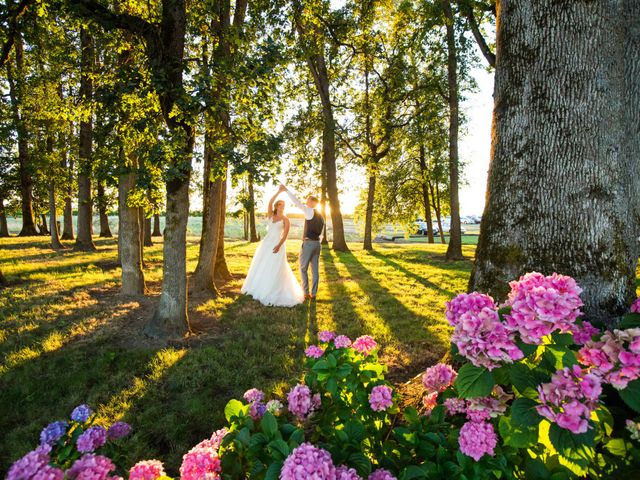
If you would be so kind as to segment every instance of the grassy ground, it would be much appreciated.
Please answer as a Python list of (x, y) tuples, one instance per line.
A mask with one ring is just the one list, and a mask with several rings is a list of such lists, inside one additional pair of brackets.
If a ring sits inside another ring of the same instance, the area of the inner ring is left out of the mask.
[[(115, 240), (98, 240), (96, 253), (53, 252), (45, 239), (0, 239), (0, 267), (12, 285), (0, 294), (0, 477), (12, 460), (34, 447), (40, 429), (50, 420), (64, 418), (75, 405), (84, 402), (94, 405), (104, 423), (123, 418), (135, 427), (127, 448), (131, 461), (157, 456), (166, 460), (173, 474), (183, 453), (222, 424), (223, 405), (232, 397), (237, 397), (255, 385), (282, 397), (299, 374), (304, 349), (320, 329), (334, 329), (354, 337), (366, 333), (374, 335), (382, 345), (382, 356), (390, 366), (390, 377), (400, 383), (443, 356), (449, 332), (443, 317), (444, 301), (466, 288), (471, 261), (445, 262), (443, 256), (446, 246), (419, 244), (377, 244), (375, 253), (367, 253), (353, 243), (353, 253), (337, 254), (324, 248), (321, 263), (321, 285), (317, 302), (289, 309), (265, 307), (238, 292), (256, 245), (235, 241), (227, 244), (229, 266), (236, 278), (224, 287), (224, 296), (218, 299), (190, 298), (190, 316), (196, 335), (168, 347), (140, 336), (141, 328), (152, 312), (159, 292), (161, 273), (161, 243), (146, 250), (146, 275), (150, 296), (127, 300), (118, 296), (119, 274)], [(188, 249), (189, 271), (194, 270), (197, 253), (197, 238), (190, 238)], [(295, 263), (300, 242), (288, 243), (289, 261)], [(471, 259), (474, 246), (465, 246), (465, 254)]]

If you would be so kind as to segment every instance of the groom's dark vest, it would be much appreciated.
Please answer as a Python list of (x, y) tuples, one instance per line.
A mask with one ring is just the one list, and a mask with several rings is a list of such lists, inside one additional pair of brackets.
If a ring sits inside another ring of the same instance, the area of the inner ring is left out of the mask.
[(314, 210), (313, 218), (309, 220), (305, 220), (304, 228), (303, 239), (308, 239), (316, 241), (320, 239), (324, 226), (324, 220), (318, 212)]

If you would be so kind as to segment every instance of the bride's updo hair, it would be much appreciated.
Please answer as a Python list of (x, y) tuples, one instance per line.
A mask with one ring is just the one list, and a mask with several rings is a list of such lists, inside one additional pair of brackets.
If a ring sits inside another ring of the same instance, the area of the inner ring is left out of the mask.
[(273, 210), (272, 214), (273, 216), (277, 215), (278, 210), (278, 206), (280, 203), (284, 205), (284, 201), (283, 200), (279, 200), (275, 202), (274, 202), (273, 206)]

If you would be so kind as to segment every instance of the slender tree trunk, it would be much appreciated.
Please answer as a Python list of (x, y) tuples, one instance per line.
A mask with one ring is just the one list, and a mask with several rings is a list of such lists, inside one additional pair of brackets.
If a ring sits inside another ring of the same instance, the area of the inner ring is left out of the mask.
[[(87, 251), (96, 250), (92, 238), (92, 225), (93, 215), (91, 191), (92, 153), (93, 130), (91, 117), (80, 122), (79, 158), (78, 179), (78, 216), (76, 244), (76, 249)], [(94, 64), (94, 54), (93, 39), (85, 28), (81, 28), (80, 36), (81, 44), (81, 63), (80, 96), (87, 104), (91, 101), (93, 93), (93, 81), (92, 77)]]
[(107, 212), (107, 201), (103, 182), (99, 181), (97, 185), (97, 199), (99, 215), (100, 225), (100, 238), (110, 238), (113, 236), (110, 229)]
[(631, 0), (619, 2), (504, 0), (497, 4), (497, 45), (491, 162), (488, 177), (487, 200), (470, 288), (490, 293), (500, 300), (504, 298), (510, 281), (529, 271), (538, 271), (546, 275), (556, 272), (574, 277), (583, 290), (585, 318), (611, 323), (625, 311), (636, 296), (636, 266), (638, 258), (640, 151), (640, 3)]
[(149, 217), (145, 217), (144, 222), (144, 242), (145, 240), (144, 246), (153, 246), (152, 235), (151, 222), (151, 218)]
[(365, 226), (363, 248), (370, 251), (373, 250), (372, 241), (372, 235), (373, 213), (375, 196), (376, 178), (375, 170), (369, 173), (369, 177), (365, 218)]
[(4, 199), (0, 198), (0, 238), (5, 237), (9, 237), (10, 235), (8, 230), (8, 226), (5, 208), (4, 203)]
[[(129, 194), (135, 189), (137, 180), (135, 170), (135, 163), (120, 174), (118, 181), (118, 239), (120, 262), (122, 268), (121, 279), (121, 294), (127, 296), (143, 295), (145, 291), (145, 281), (142, 266), (140, 239), (140, 232), (141, 228), (138, 216), (138, 208), (128, 206), (127, 202)], [(124, 160), (124, 153), (121, 149), (121, 159)]]
[(226, 159), (225, 160), (225, 174), (222, 183), (222, 190), (220, 198), (220, 220), (218, 226), (218, 241), (215, 265), (215, 281), (219, 284), (223, 284), (230, 280), (232, 276), (229, 270), (226, 260), (224, 248), (224, 241), (226, 217), (226, 204), (227, 182), (226, 174), (228, 170)]
[(243, 228), (244, 226), (243, 234), (243, 238), (245, 241), (249, 241), (249, 217), (248, 212), (244, 211), (243, 214)]
[(249, 202), (250, 208), (248, 213), (249, 215), (249, 226), (250, 242), (258, 242), (259, 240), (256, 229), (255, 204), (254, 186), (253, 181), (253, 176), (249, 173), (248, 180), (248, 184)]
[(63, 213), (63, 225), (62, 240), (74, 240), (73, 221), (72, 196), (73, 196), (73, 160), (67, 156), (66, 144), (62, 151), (62, 169), (64, 173), (65, 171), (67, 176), (65, 184), (64, 198), (65, 202)]
[(327, 214), (326, 210), (327, 204), (326, 176), (324, 165), (322, 165), (321, 170), (321, 213), (323, 218), (325, 222), (324, 223), (322, 236), (321, 245), (328, 245), (327, 222)]
[(42, 226), (41, 231), (40, 233), (43, 235), (48, 235), (50, 234), (49, 229), (47, 225), (47, 221), (46, 216), (44, 213), (40, 215), (41, 217)]
[(152, 236), (155, 237), (161, 237), (162, 235), (160, 225), (160, 217), (159, 213), (154, 213), (153, 218), (153, 231)]
[[(55, 181), (56, 175), (54, 174), (49, 178), (48, 195), (49, 208), (50, 222), (49, 220), (50, 228), (51, 247), (55, 250), (59, 250), (64, 248), (60, 240), (58, 228), (56, 205), (56, 192)], [(54, 141), (50, 134), (47, 138), (47, 152), (51, 158), (54, 148)]]
[(457, 73), (458, 63), (454, 24), (455, 20), (451, 6), (451, 0), (443, 0), (442, 3), (445, 14), (446, 22), (448, 61), (447, 59), (449, 114), (449, 146), (450, 204), (451, 213), (450, 236), (446, 256), (447, 260), (459, 260), (464, 259), (462, 249), (459, 197), (459, 167), (458, 144), (459, 116), (458, 84)]
[(33, 208), (33, 190), (32, 165), (28, 150), (28, 132), (22, 109), (24, 92), (23, 45), (21, 33), (17, 32), (15, 36), (15, 75), (13, 65), (7, 62), (7, 75), (9, 86), (9, 93), (14, 121), (17, 132), (19, 169), (18, 167), (21, 200), (22, 226), (19, 236), (31, 236), (38, 235)]
[(140, 226), (139, 233), (139, 243), (141, 251), (141, 256), (144, 267), (144, 247), (146, 244), (146, 234), (144, 226), (145, 220), (145, 216), (143, 207), (137, 207), (138, 222)]
[(427, 224), (428, 243), (434, 244), (433, 223), (431, 209), (431, 205), (429, 197), (428, 175), (426, 163), (426, 157), (424, 145), (420, 145), (419, 157), (419, 161), (421, 176), (421, 187), (425, 216), (425, 220)]
[(433, 206), (436, 214), (436, 218), (438, 226), (440, 239), (442, 244), (446, 244), (442, 224), (441, 209), (440, 192), (437, 181), (434, 190), (434, 185), (430, 183), (431, 197), (433, 201)]

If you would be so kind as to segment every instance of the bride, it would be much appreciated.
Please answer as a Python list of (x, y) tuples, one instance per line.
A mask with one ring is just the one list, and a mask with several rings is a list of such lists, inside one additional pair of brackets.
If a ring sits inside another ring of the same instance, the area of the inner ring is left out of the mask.
[(246, 278), (240, 292), (250, 295), (265, 305), (291, 307), (303, 302), (305, 297), (303, 291), (287, 261), (285, 244), (290, 228), (290, 221), (284, 214), (285, 205), (283, 200), (275, 201), (282, 188), (269, 200), (267, 214), (268, 232), (257, 248), (253, 258)]

